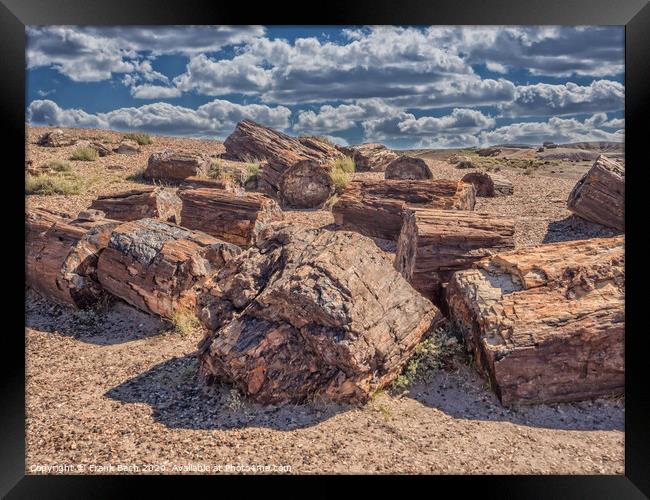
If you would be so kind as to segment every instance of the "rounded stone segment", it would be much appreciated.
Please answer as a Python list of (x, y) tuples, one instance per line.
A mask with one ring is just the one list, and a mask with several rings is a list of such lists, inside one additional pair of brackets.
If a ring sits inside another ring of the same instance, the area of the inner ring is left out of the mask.
[(420, 158), (416, 158), (407, 156), (400, 156), (392, 161), (386, 168), (385, 173), (385, 179), (391, 179), (414, 180), (433, 179), (433, 174), (431, 169), (425, 161)]
[(163, 180), (175, 182), (181, 181), (189, 177), (198, 176), (206, 176), (210, 166), (210, 156), (203, 154), (181, 152), (169, 150), (157, 152), (150, 155), (144, 175), (148, 179)]

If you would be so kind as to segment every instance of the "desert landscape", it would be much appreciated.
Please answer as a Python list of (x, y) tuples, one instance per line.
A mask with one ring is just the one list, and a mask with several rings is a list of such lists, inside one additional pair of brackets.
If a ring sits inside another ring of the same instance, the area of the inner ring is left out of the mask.
[(615, 142), (511, 144), (449, 149), (392, 149), (380, 144), (338, 145), (319, 135), (290, 135), (250, 120), (241, 120), (224, 141), (85, 128), (26, 126), (26, 437), (28, 474), (190, 473), (624, 474), (624, 146)]

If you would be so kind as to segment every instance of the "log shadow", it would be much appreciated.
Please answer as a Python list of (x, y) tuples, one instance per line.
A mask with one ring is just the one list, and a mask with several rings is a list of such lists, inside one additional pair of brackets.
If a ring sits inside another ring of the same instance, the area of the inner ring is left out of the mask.
[(422, 404), (439, 410), (454, 418), (487, 421), (505, 421), (516, 425), (561, 430), (613, 430), (624, 431), (624, 398), (607, 398), (570, 403), (552, 404), (525, 405), (509, 408), (504, 407), (485, 382), (471, 366), (463, 365), (452, 371), (440, 371), (430, 382), (414, 386), (408, 395)]
[(144, 313), (118, 299), (114, 300), (100, 309), (78, 310), (55, 303), (29, 289), (25, 297), (25, 327), (74, 338), (83, 342), (100, 345), (112, 345), (150, 337), (171, 329), (169, 323), (161, 318)]
[(564, 219), (549, 223), (546, 234), (542, 243), (549, 243), (580, 240), (603, 237), (611, 237), (623, 234), (623, 232), (603, 226), (599, 224), (588, 221), (573, 214)]
[[(368, 236), (375, 244), (379, 249), (385, 252), (390, 253), (396, 253), (397, 249), (397, 241), (389, 240)], [(331, 223), (320, 228), (331, 231), (349, 231), (356, 232), (350, 229), (340, 226), (335, 223)]]
[(245, 399), (228, 384), (215, 384), (207, 387), (198, 376), (198, 360), (194, 354), (170, 359), (155, 366), (149, 370), (105, 392), (106, 397), (125, 403), (146, 403), (153, 409), (153, 419), (171, 429), (216, 430), (228, 430), (257, 427), (288, 431), (310, 427), (328, 419), (341, 412), (353, 407), (323, 402), (316, 402), (298, 405), (272, 406), (255, 404)]

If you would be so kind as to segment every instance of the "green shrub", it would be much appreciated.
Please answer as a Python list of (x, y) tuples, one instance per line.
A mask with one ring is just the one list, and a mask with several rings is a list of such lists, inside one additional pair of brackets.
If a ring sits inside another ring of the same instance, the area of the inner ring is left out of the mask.
[(346, 157), (340, 157), (335, 159), (333, 165), (333, 170), (340, 170), (346, 173), (350, 174), (355, 172), (356, 166), (353, 158), (345, 156)]
[(83, 184), (80, 178), (73, 174), (71, 175), (62, 175), (40, 176), (36, 177), (28, 176), (26, 180), (25, 191), (26, 195), (72, 195), (82, 193)]
[(94, 161), (98, 159), (99, 155), (97, 151), (91, 147), (87, 146), (80, 146), (75, 149), (70, 158), (71, 160), (86, 161)]
[(47, 165), (50, 169), (56, 172), (70, 172), (72, 169), (71, 165), (68, 161), (62, 160), (50, 160)]
[(152, 144), (153, 141), (149, 135), (144, 133), (128, 133), (124, 135), (124, 139), (136, 141), (140, 145), (147, 145)]

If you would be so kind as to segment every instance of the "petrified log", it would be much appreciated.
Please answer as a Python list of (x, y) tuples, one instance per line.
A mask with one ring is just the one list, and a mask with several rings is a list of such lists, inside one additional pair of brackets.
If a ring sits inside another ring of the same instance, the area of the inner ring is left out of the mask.
[(129, 221), (147, 218), (156, 218), (171, 222), (178, 222), (180, 218), (181, 201), (174, 192), (158, 187), (145, 187), (120, 193), (100, 196), (92, 202), (90, 208), (103, 211), (112, 220)]
[(119, 154), (134, 155), (140, 153), (140, 145), (136, 142), (132, 140), (123, 140), (114, 151)]
[(254, 244), (260, 233), (269, 223), (283, 219), (282, 210), (274, 200), (258, 193), (236, 193), (214, 189), (199, 188), (179, 190), (178, 194), (182, 201), (181, 218), (181, 224), (190, 229), (199, 230), (228, 242), (245, 247)]
[(355, 163), (355, 170), (360, 172), (369, 171), (381, 172), (386, 170), (386, 168), (390, 162), (398, 158), (397, 154), (382, 144), (363, 144), (351, 146), (334, 146), (345, 155), (351, 157)]
[(513, 194), (514, 189), (511, 181), (506, 178), (493, 173), (481, 172), (471, 172), (463, 176), (461, 180), (473, 184), (476, 190), (476, 196), (483, 197), (493, 197)]
[(447, 180), (408, 181), (402, 180), (364, 181), (352, 181), (337, 203), (332, 207), (335, 223), (343, 228), (352, 230), (368, 236), (397, 241), (402, 227), (404, 209), (411, 207), (422, 207), (453, 210), (473, 210), (475, 203), (475, 191), (473, 185), (462, 182)]
[(199, 347), (200, 371), (208, 381), (221, 380), (231, 382), (257, 402), (279, 404), (302, 401), (313, 396), (320, 396), (339, 401), (365, 401), (374, 392), (392, 381), (432, 323), (438, 310), (422, 297), (390, 266), (390, 262), (371, 240), (355, 233), (293, 227), (280, 229), (225, 266), (201, 295), (202, 312), (200, 316), (210, 331)]
[(542, 245), (497, 255), (475, 264), (476, 268), (455, 273), (448, 285), (447, 294), (451, 317), (461, 329), (479, 371), (489, 377), (494, 389), (504, 405), (516, 403), (543, 403), (575, 400), (620, 393), (624, 390), (624, 240), (622, 236)]
[(491, 148), (485, 148), (476, 150), (477, 155), (483, 157), (488, 157), (497, 156), (501, 153), (501, 149), (493, 147)]
[(146, 312), (168, 318), (182, 310), (195, 312), (196, 300), (195, 286), (200, 286), (204, 280), (216, 273), (226, 262), (241, 252), (240, 248), (203, 233), (191, 231), (177, 225), (153, 219), (142, 219), (121, 224), (113, 230), (106, 248), (100, 257), (97, 272), (99, 281), (107, 291)]
[(601, 154), (596, 160), (588, 172), (580, 179), (571, 192), (566, 206), (577, 215), (587, 220), (612, 228), (623, 231), (625, 219), (625, 167)]
[(415, 289), (438, 304), (442, 299), (442, 285), (447, 282), (455, 271), (467, 269), (476, 261), (499, 252), (514, 249), (514, 220), (501, 216), (471, 211), (453, 210), (442, 210), (423, 208), (405, 210), (404, 221), (398, 241), (394, 266)]
[(38, 138), (37, 144), (41, 146), (48, 147), (60, 147), (69, 146), (75, 144), (76, 139), (60, 129), (57, 129), (52, 131), (45, 133)]
[(385, 174), (386, 179), (420, 180), (433, 178), (433, 174), (430, 168), (423, 159), (406, 156), (400, 156), (394, 160), (386, 167)]
[(172, 181), (181, 181), (189, 177), (207, 175), (210, 164), (210, 160), (209, 156), (202, 154), (179, 152), (168, 150), (156, 152), (149, 156), (147, 167), (144, 173), (144, 178)]
[(244, 161), (259, 160), (266, 160), (258, 175), (258, 187), (264, 192), (272, 196), (278, 196), (280, 181), (285, 170), (302, 160), (313, 160), (323, 164), (341, 155), (337, 149), (324, 142), (306, 138), (298, 139), (287, 135), (249, 120), (239, 122), (234, 132), (225, 140), (226, 156), (232, 159), (238, 159)]
[(334, 193), (334, 184), (330, 176), (328, 168), (312, 160), (302, 160), (285, 170), (280, 180), (279, 189), (280, 200), (284, 206), (299, 208), (321, 208), (325, 203)]
[(40, 209), (31, 209), (26, 212), (26, 284), (53, 301), (81, 308), (91, 307), (104, 298), (105, 294), (97, 279), (96, 270), (98, 257), (107, 244), (109, 235), (119, 222), (103, 219), (91, 220), (71, 218), (66, 214)]
[(244, 189), (229, 180), (224, 180), (200, 177), (195, 176), (191, 176), (184, 179), (178, 189), (207, 188), (224, 190), (232, 192), (243, 192)]

